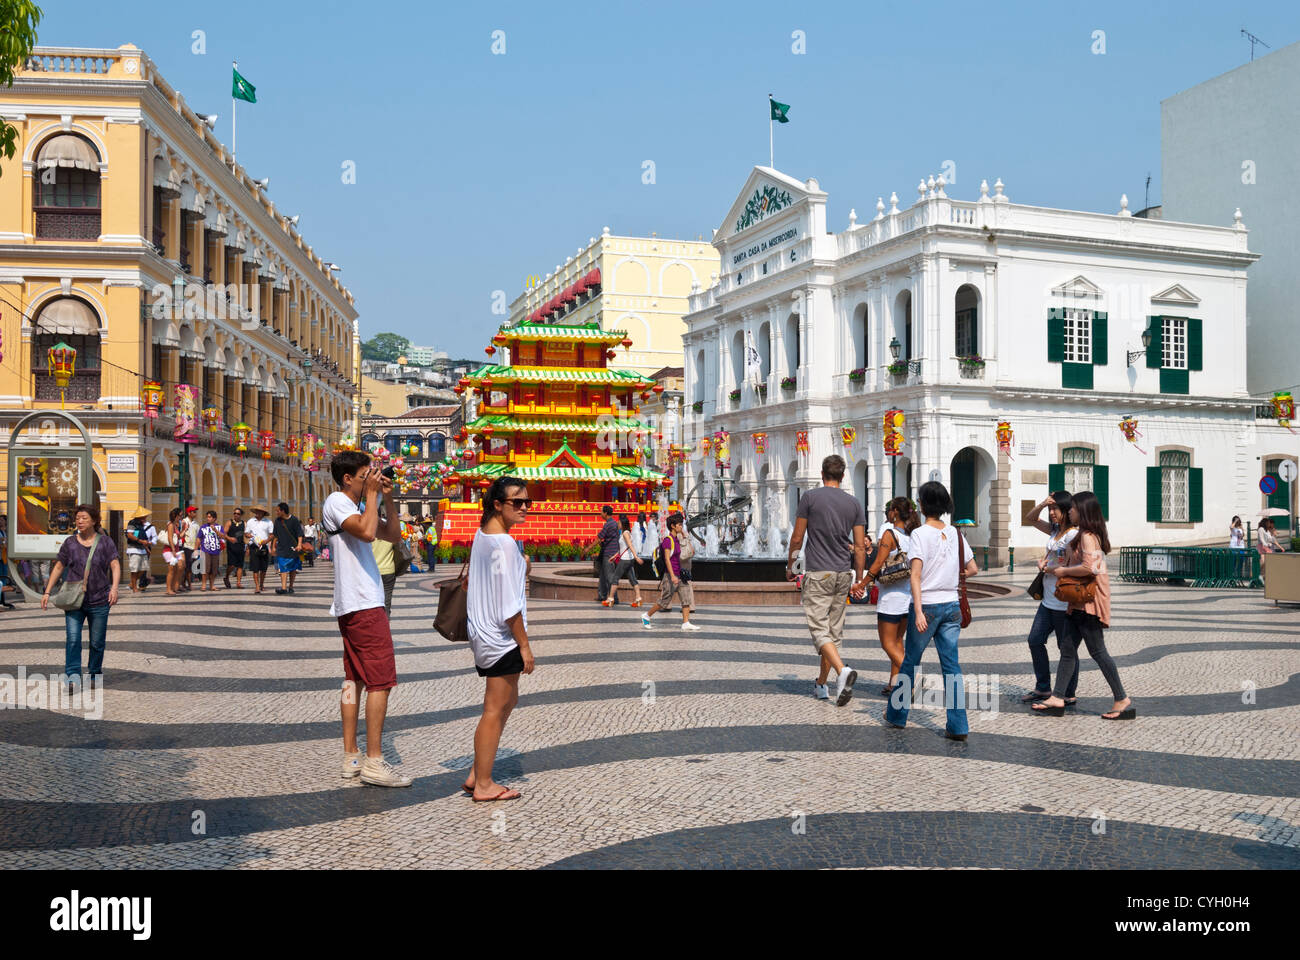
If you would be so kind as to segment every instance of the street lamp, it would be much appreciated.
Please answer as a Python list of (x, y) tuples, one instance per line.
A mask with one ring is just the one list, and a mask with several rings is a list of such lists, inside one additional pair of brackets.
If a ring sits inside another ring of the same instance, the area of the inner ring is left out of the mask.
[(367, 415), (369, 415), (371, 411), (372, 407), (372, 400), (367, 399), (364, 405)]
[(895, 335), (891, 340), (888, 346), (893, 360), (898, 361), (901, 350), (901, 344)]
[(1127, 365), (1131, 367), (1135, 364), (1136, 360), (1144, 356), (1148, 349), (1152, 340), (1152, 333), (1149, 326), (1142, 331), (1141, 340), (1143, 347), (1142, 351), (1128, 351), (1126, 355), (1127, 357)]

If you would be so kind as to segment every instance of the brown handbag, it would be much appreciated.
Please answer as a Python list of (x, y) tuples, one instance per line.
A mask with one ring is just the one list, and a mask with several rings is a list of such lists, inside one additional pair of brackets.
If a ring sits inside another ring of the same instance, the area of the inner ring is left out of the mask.
[(472, 554), (472, 543), (470, 553), (460, 571), (454, 579), (442, 582), (439, 586), (439, 599), (438, 608), (433, 625), (436, 631), (449, 641), (458, 642), (469, 642), (467, 607), (467, 570)]
[(959, 544), (959, 591), (960, 627), (964, 629), (970, 625), (972, 617), (967, 594), (964, 551), (965, 541), (959, 529), (957, 533)]
[(1082, 607), (1094, 601), (1096, 596), (1096, 577), (1059, 576), (1055, 590), (1055, 597), (1059, 600), (1066, 602), (1074, 607)]

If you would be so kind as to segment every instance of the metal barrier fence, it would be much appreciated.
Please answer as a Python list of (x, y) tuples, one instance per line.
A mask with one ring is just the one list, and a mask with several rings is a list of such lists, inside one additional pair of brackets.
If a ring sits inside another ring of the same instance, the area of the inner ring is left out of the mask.
[(1262, 588), (1263, 584), (1260, 575), (1260, 555), (1256, 549), (1238, 550), (1228, 548), (1139, 546), (1120, 548), (1120, 579), (1132, 582), (1189, 582), (1192, 587), (1211, 588), (1235, 587), (1244, 588)]

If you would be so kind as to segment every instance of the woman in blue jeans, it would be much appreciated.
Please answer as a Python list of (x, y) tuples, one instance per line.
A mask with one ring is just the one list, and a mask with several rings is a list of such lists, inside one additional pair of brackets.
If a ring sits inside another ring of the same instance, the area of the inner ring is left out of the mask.
[[(90, 643), (87, 671), (93, 684), (98, 676), (102, 686), (102, 668), (109, 610), (118, 600), (121, 565), (115, 543), (101, 531), (99, 508), (88, 503), (75, 506), (74, 521), (77, 532), (62, 544), (45, 588), (41, 603), (42, 609), (48, 609), (50, 595), (65, 570), (69, 582), (83, 581), (85, 585), (84, 601), (79, 609), (65, 611), (66, 650), (65, 657), (65, 673), (71, 693), (81, 676), (82, 625), (89, 621)], [(87, 571), (87, 558), (91, 567)]]
[[(1068, 640), (1068, 604), (1054, 596), (1057, 580), (1055, 570), (1067, 565), (1077, 531), (1070, 519), (1071, 494), (1059, 490), (1025, 513), (1024, 521), (1049, 535), (1044, 557), (1037, 564), (1043, 574), (1042, 595), (1028, 638), (1036, 684), (1034, 689), (1021, 698), (1021, 703), (1031, 703), (1047, 699), (1051, 694), (1050, 660), (1047, 649), (1047, 637), (1054, 632), (1059, 651)], [(1076, 691), (1078, 677), (1076, 672), (1065, 693), (1066, 706), (1072, 706), (1077, 702)], [(1040, 516), (1044, 508), (1048, 509), (1050, 522), (1043, 521)]]
[(965, 706), (965, 690), (958, 657), (958, 641), (960, 632), (959, 579), (959, 543), (966, 559), (965, 576), (975, 576), (978, 569), (968, 544), (963, 544), (960, 532), (941, 518), (953, 510), (952, 498), (943, 483), (929, 481), (918, 490), (919, 508), (926, 522), (911, 533), (911, 579), (912, 605), (909, 613), (903, 663), (884, 715), (886, 723), (900, 728), (906, 725), (911, 702), (916, 669), (926, 648), (934, 640), (943, 673), (947, 716), (945, 735), (949, 740), (966, 741), (969, 730)]

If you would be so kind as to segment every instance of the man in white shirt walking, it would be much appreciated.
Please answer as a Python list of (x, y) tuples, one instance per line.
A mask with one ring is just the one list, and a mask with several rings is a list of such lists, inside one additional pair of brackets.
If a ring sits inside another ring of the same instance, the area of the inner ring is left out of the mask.
[[(384, 589), (371, 545), (378, 537), (395, 544), (401, 536), (397, 510), (389, 503), (384, 524), (380, 524), (380, 498), (391, 491), (393, 482), (371, 466), (370, 455), (361, 451), (343, 451), (333, 457), (330, 472), (340, 488), (327, 498), (322, 508), (321, 531), (329, 537), (334, 577), (334, 593), (330, 614), (337, 618), (343, 641), (345, 679), (342, 690), (341, 711), (345, 754), (342, 775), (346, 779), (359, 777), (364, 784), (391, 787), (411, 786), (412, 779), (401, 774), (383, 758), (382, 733), (390, 690), (396, 686), (395, 656), (388, 619), (384, 606)], [(360, 694), (366, 693), (367, 747), (364, 761), (357, 745)], [(364, 514), (359, 506), (364, 497)]]

